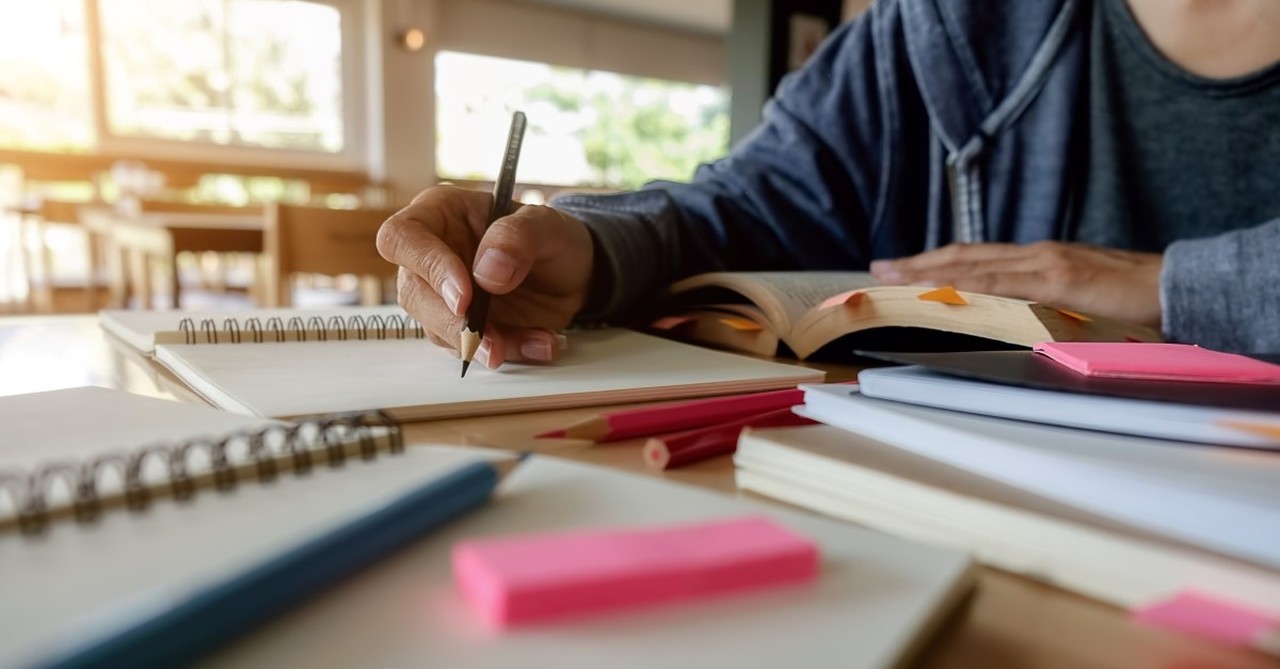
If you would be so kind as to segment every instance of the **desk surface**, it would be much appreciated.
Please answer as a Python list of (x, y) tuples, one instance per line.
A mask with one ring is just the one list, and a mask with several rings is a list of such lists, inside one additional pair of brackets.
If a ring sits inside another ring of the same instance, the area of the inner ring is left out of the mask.
[[(992, 569), (983, 569), (971, 608), (934, 640), (916, 666), (934, 668), (972, 667), (1103, 668), (1275, 667), (1275, 662), (1253, 653), (1225, 648), (1130, 623), (1122, 611), (1031, 580)], [(0, 396), (84, 385), (100, 385), (152, 396), (174, 398), (159, 371), (145, 360), (112, 347), (91, 316), (0, 317)], [(639, 440), (595, 447), (577, 441), (533, 441), (529, 435), (560, 427), (596, 412), (588, 408), (491, 417), (444, 420), (407, 425), (408, 442), (460, 443), (518, 449), (533, 446), (541, 452), (627, 470), (648, 472), (641, 459)], [(687, 483), (725, 491), (736, 491), (730, 458), (721, 457), (659, 475)]]

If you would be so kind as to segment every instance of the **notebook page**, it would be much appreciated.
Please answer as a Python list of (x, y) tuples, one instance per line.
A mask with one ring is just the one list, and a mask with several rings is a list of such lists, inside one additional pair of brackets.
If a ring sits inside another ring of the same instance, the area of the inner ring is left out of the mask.
[(573, 333), (560, 360), (550, 365), (506, 364), (494, 371), (475, 365), (466, 378), (459, 378), (460, 362), (450, 352), (420, 340), (298, 342), (246, 346), (164, 345), (157, 347), (157, 359), (199, 393), (221, 408), (251, 415), (282, 417), (339, 411), (385, 409), (401, 420), (488, 414), (786, 388), (823, 376), (820, 371), (700, 348), (626, 330), (612, 329)]
[(0, 450), (0, 467), (32, 468), (43, 462), (66, 460), (78, 461), (110, 451), (121, 451), (158, 442), (173, 442), (195, 437), (221, 435), (238, 430), (264, 427), (275, 422), (213, 410), (203, 407), (136, 395), (104, 388), (89, 386), (46, 392), (0, 397), (0, 415), (4, 416), (5, 434)]

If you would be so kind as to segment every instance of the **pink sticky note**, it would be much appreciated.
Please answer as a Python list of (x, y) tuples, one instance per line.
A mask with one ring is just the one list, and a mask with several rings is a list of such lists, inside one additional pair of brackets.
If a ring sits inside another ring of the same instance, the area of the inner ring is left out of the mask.
[(1133, 618), (1139, 622), (1238, 646), (1251, 646), (1256, 644), (1262, 636), (1280, 625), (1280, 621), (1274, 617), (1200, 594), (1183, 592), (1170, 599), (1161, 601), (1134, 611)]
[(1225, 353), (1182, 344), (1156, 343), (1047, 342), (1034, 345), (1035, 351), (1080, 374), (1101, 377), (1206, 382), (1280, 384), (1280, 366), (1240, 355)]
[(500, 627), (594, 612), (675, 601), (761, 587), (811, 581), (817, 574), (819, 559), (814, 543), (762, 517), (750, 517), (676, 526), (625, 530), (564, 532), (462, 542), (454, 546), (452, 556), (455, 579), (464, 596), (488, 623)]

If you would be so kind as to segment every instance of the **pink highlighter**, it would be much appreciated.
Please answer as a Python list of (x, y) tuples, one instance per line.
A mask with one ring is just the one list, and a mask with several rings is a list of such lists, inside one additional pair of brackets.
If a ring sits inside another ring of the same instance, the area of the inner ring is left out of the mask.
[(562, 532), (460, 542), (452, 550), (454, 576), (464, 596), (489, 624), (503, 627), (730, 593), (736, 591), (812, 581), (818, 573), (819, 555), (813, 542), (761, 516), (673, 526), (627, 530)]

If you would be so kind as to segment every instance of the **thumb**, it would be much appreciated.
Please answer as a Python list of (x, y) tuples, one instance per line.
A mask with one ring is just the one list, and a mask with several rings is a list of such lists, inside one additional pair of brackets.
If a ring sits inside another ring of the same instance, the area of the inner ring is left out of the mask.
[(548, 220), (548, 214), (555, 215), (549, 208), (538, 206), (523, 206), (511, 214), (497, 220), (486, 231), (477, 248), (473, 270), (475, 278), (480, 287), (493, 294), (505, 294), (517, 288), (525, 279), (536, 261), (547, 254), (549, 241), (553, 235), (548, 232), (555, 229), (555, 221)]

